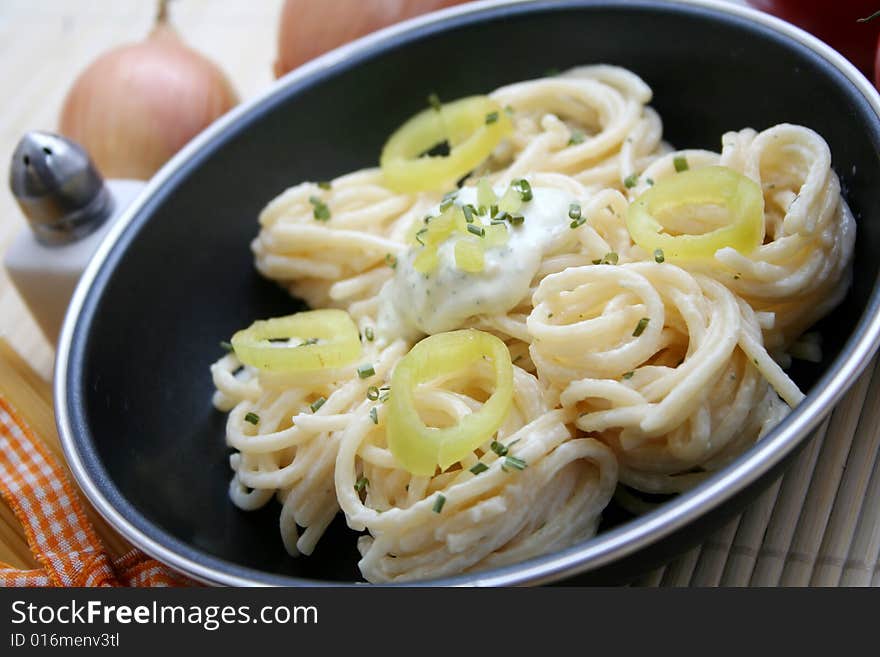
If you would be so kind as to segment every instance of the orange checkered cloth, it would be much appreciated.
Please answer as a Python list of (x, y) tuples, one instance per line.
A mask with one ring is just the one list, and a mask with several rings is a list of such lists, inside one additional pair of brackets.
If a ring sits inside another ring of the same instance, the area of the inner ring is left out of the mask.
[(113, 561), (86, 517), (77, 493), (59, 464), (9, 403), (0, 394), (0, 494), (22, 525), (29, 545), (41, 568), (23, 571), (0, 561), (0, 586), (165, 586), (188, 585), (193, 583), (135, 549)]

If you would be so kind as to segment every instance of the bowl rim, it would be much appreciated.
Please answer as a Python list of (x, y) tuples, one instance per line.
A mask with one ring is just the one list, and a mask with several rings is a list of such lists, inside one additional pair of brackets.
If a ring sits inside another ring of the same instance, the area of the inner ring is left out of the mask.
[[(347, 584), (276, 574), (237, 564), (190, 546), (199, 559), (175, 552), (167, 543), (182, 542), (142, 515), (142, 520), (156, 530), (162, 541), (140, 529), (117, 508), (93, 476), (79, 445), (92, 442), (88, 436), (78, 436), (70, 417), (70, 360), (77, 326), (91, 288), (115, 244), (138, 213), (182, 167), (247, 113), (284, 92), (287, 88), (333, 68), (378, 45), (424, 27), (438, 25), (460, 17), (510, 6), (550, 6), (559, 4), (542, 0), (480, 0), (419, 16), (377, 31), (322, 55), (283, 76), (254, 97), (227, 112), (176, 154), (150, 181), (104, 237), (78, 283), (65, 316), (57, 347), (53, 388), (58, 433), (67, 462), (78, 485), (101, 516), (127, 540), (147, 554), (198, 581), (213, 585), (255, 586), (268, 584), (317, 586)], [(876, 283), (850, 338), (802, 404), (762, 441), (754, 445), (748, 452), (692, 490), (649, 513), (596, 536), (584, 544), (497, 569), (434, 580), (410, 583), (416, 585), (449, 585), (502, 586), (545, 583), (607, 565), (660, 541), (716, 508), (762, 477), (798, 446), (825, 417), (861, 373), (880, 344), (880, 286)], [(724, 0), (665, 0), (664, 5), (707, 9), (730, 18), (747, 19), (795, 41), (822, 57), (855, 86), (876, 114), (880, 116), (880, 93), (849, 61), (825, 43), (797, 27), (756, 9)], [(580, 6), (662, 6), (655, 0), (581, 0)]]

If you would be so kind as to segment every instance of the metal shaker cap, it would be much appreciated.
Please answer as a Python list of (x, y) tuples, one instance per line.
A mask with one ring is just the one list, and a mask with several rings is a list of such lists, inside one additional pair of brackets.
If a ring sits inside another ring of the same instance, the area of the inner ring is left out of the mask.
[(25, 134), (15, 149), (10, 168), (10, 184), (11, 190), (28, 221), (37, 239), (44, 244), (57, 245), (70, 243), (88, 235), (100, 226), (112, 213), (113, 200), (101, 176), (83, 147), (71, 140), (48, 132), (34, 131)]

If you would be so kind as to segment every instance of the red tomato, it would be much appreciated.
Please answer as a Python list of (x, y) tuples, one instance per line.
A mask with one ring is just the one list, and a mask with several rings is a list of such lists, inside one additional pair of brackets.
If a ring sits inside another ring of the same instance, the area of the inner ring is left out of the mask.
[(880, 18), (866, 23), (858, 23), (857, 19), (866, 17), (880, 9), (880, 0), (746, 0), (753, 6), (778, 16), (802, 28), (820, 38), (846, 56), (869, 78), (874, 78), (874, 67), (880, 29)]

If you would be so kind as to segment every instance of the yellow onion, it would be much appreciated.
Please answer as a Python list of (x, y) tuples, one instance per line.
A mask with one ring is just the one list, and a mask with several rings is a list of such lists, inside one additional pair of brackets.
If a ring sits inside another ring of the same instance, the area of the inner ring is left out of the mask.
[(278, 54), (274, 67), (276, 78), (327, 51), (364, 35), (405, 19), (453, 5), (461, 4), (466, 0), (336, 0), (330, 1), (308, 0), (287, 0), (282, 10), (278, 41)]
[(105, 177), (148, 179), (173, 155), (197, 134), (238, 102), (236, 93), (223, 73), (214, 63), (185, 44), (168, 21), (167, 0), (160, 0), (156, 23), (152, 31), (144, 41), (115, 48), (99, 57), (78, 77), (65, 100), (60, 119), (59, 132), (83, 144)]

